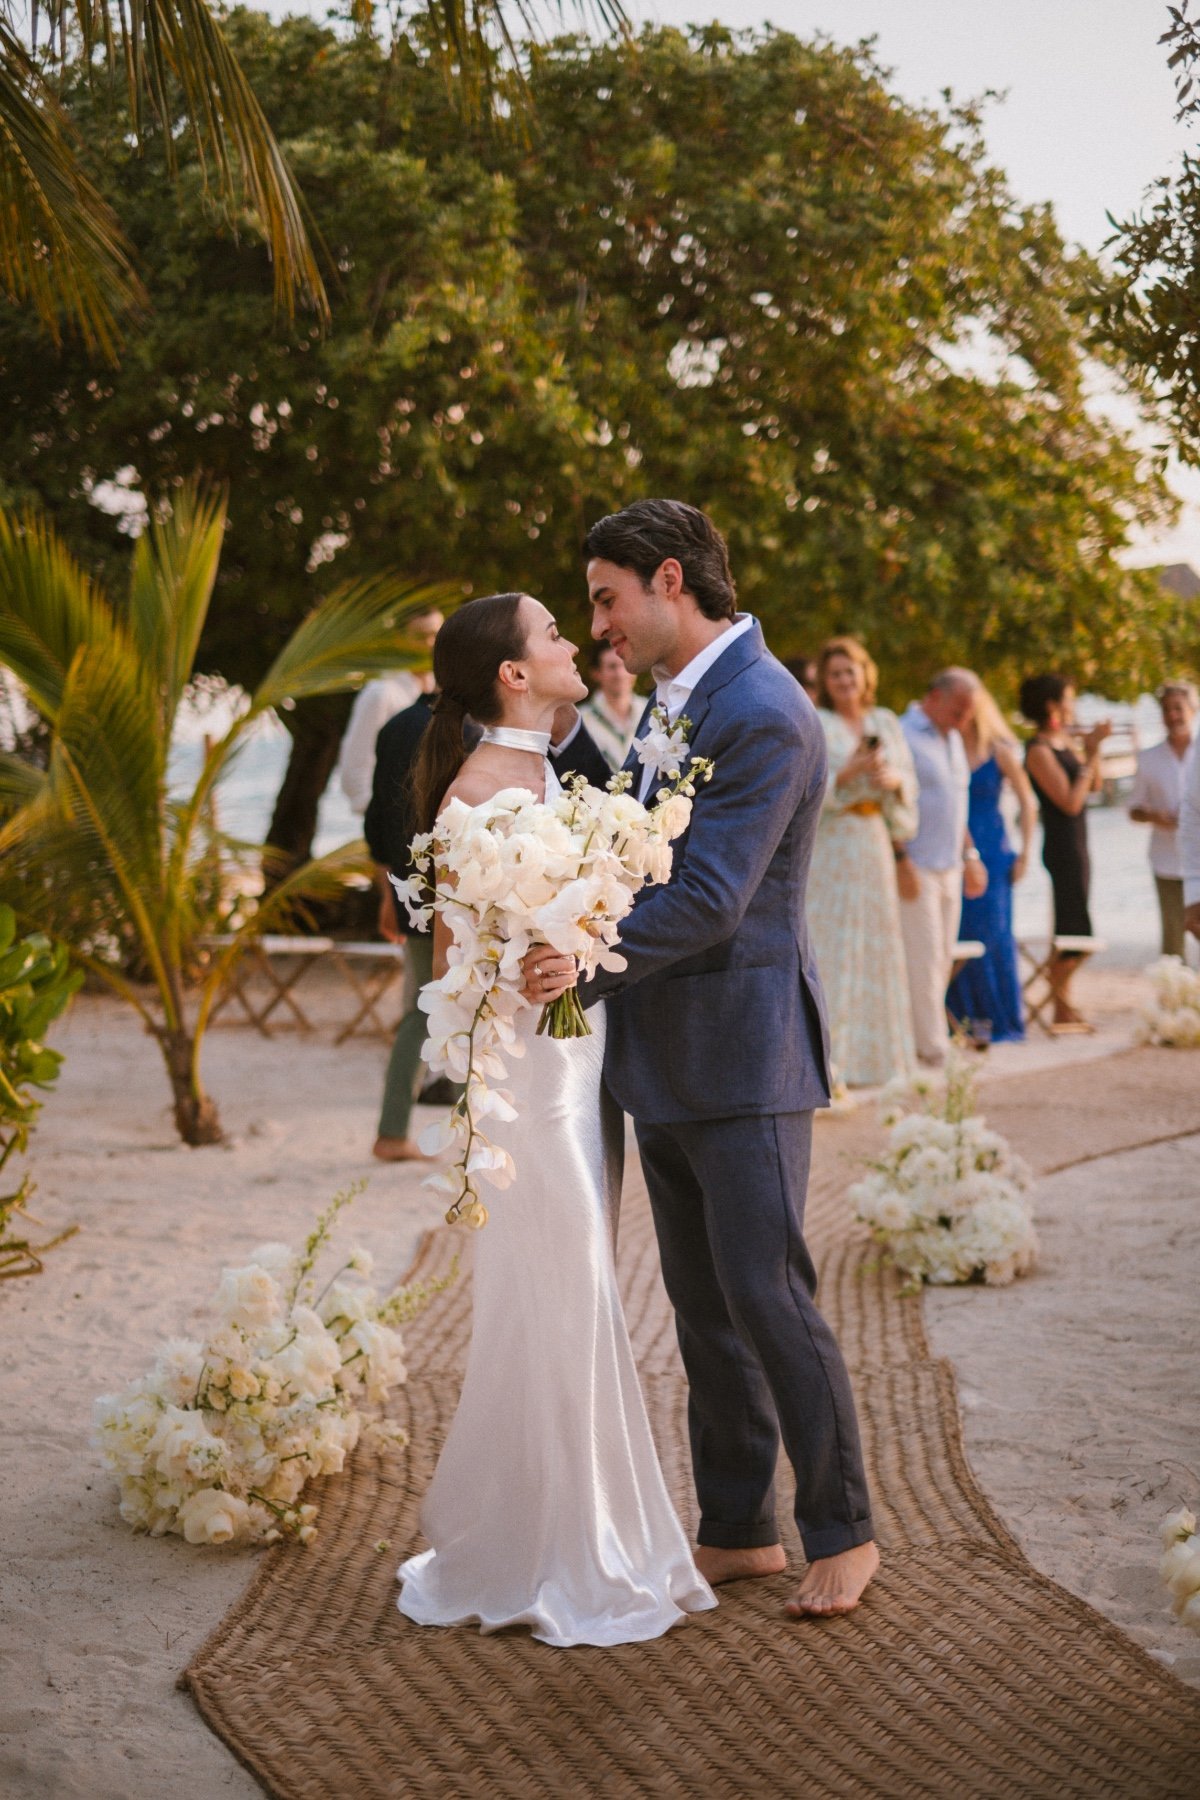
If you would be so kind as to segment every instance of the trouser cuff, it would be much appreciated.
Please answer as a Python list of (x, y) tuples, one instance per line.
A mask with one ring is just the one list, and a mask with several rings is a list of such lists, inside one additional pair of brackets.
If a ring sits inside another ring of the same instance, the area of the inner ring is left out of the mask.
[(774, 1520), (749, 1524), (742, 1524), (702, 1518), (697, 1536), (697, 1545), (725, 1549), (744, 1549), (770, 1546), (780, 1542), (779, 1530)]
[(875, 1534), (872, 1521), (868, 1518), (860, 1521), (835, 1523), (815, 1530), (802, 1529), (801, 1533), (806, 1561), (811, 1562), (833, 1556), (860, 1545), (873, 1541)]

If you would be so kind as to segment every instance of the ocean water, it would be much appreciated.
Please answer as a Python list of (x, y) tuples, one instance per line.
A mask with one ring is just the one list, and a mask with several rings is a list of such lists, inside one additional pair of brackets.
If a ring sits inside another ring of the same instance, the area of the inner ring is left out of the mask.
[[(1094, 930), (1109, 946), (1097, 961), (1111, 966), (1141, 967), (1158, 955), (1158, 907), (1148, 859), (1149, 829), (1130, 822), (1124, 804), (1090, 806), (1088, 816), (1092, 869), (1091, 907)], [(287, 761), (289, 738), (283, 727), (269, 720), (248, 741), (217, 792), (219, 817), (224, 830), (253, 841), (264, 836)], [(1039, 861), (1035, 861), (1013, 895), (1017, 936), (1037, 939), (1047, 935), (1051, 917), (1051, 884)], [(315, 849), (321, 854), (361, 835), (361, 824), (342, 793), (335, 773), (321, 803)], [(1101, 714), (1136, 726), (1140, 743), (1146, 746), (1162, 737), (1157, 705), (1148, 696), (1133, 709), (1086, 697), (1080, 704), (1081, 717), (1088, 721)], [(172, 785), (187, 786), (199, 769), (203, 749), (197, 734), (204, 721), (190, 720), (172, 754)]]

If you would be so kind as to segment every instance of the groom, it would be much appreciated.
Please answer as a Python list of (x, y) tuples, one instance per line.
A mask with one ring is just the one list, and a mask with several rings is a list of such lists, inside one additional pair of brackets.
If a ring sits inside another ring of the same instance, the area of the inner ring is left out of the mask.
[[(758, 622), (739, 612), (724, 539), (701, 511), (678, 501), (649, 499), (599, 521), (585, 539), (594, 638), (605, 638), (632, 673), (654, 672), (657, 706), (691, 721), (688, 749), (715, 762), (713, 780), (699, 788), (689, 831), (677, 842), (670, 883), (643, 890), (621, 930), (622, 973), (600, 971), (583, 996), (608, 999), (605, 1081), (634, 1122), (688, 1380), (692, 1458), (701, 1513), (696, 1564), (711, 1583), (779, 1573), (786, 1564), (776, 1524), (773, 1487), (780, 1437), (797, 1476), (796, 1517), (809, 1567), (787, 1609), (795, 1616), (843, 1613), (853, 1609), (878, 1567), (853, 1399), (836, 1340), (814, 1304), (815, 1272), (802, 1233), (814, 1109), (829, 1100), (823, 1001), (805, 923), (805, 884), (826, 782), (824, 738), (813, 708), (796, 682), (767, 651)], [(626, 764), (643, 799), (659, 786), (634, 744)], [(541, 980), (550, 985), (572, 965), (543, 951), (536, 958)]]

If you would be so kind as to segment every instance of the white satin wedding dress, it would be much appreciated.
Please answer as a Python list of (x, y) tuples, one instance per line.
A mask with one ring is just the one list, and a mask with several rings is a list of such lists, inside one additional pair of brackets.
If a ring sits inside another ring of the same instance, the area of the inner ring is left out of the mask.
[[(590, 1037), (561, 1041), (536, 1036), (537, 1009), (520, 1014), (525, 1055), (510, 1060), (508, 1082), (519, 1117), (508, 1126), (489, 1121), (489, 1135), (512, 1151), (517, 1171), (513, 1186), (495, 1196), (488, 1223), (474, 1240), (473, 1329), (461, 1399), (420, 1515), (428, 1549), (401, 1564), (399, 1610), (420, 1625), (478, 1624), (485, 1632), (520, 1624), (551, 1646), (608, 1645), (650, 1639), (717, 1601), (693, 1564), (686, 1536), (670, 1502), (653, 1442), (616, 1283), (614, 1245), (622, 1163), (622, 1119), (602, 1089), (605, 1012), (600, 1003), (589, 1010)], [(558, 786), (547, 764), (548, 792)]]

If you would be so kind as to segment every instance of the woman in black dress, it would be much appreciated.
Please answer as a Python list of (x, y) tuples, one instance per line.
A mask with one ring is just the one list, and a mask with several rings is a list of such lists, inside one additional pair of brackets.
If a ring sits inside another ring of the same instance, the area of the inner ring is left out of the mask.
[[(1083, 736), (1083, 759), (1077, 754), (1069, 731), (1074, 723), (1074, 688), (1061, 676), (1047, 674), (1028, 678), (1021, 686), (1020, 711), (1037, 730), (1027, 749), (1024, 762), (1039, 801), (1044, 834), (1042, 860), (1051, 878), (1054, 903), (1054, 936), (1093, 936), (1088, 903), (1090, 871), (1085, 807), (1090, 794), (1101, 787), (1100, 747), (1112, 728), (1104, 721)], [(1047, 973), (1054, 996), (1054, 1026), (1065, 1031), (1078, 1027), (1078, 1015), (1069, 1002), (1068, 988), (1079, 956), (1065, 953), (1054, 958)]]

